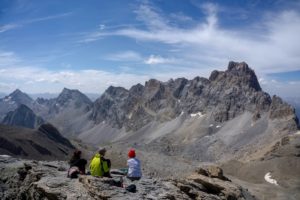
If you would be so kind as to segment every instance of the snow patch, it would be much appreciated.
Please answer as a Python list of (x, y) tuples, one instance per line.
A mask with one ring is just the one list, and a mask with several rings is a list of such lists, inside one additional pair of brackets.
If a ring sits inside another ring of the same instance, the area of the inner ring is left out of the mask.
[(181, 117), (184, 113), (184, 112), (183, 110), (180, 114)]
[(209, 127), (213, 127), (214, 125), (215, 124), (210, 124)]
[(217, 125), (216, 128), (221, 128), (221, 126), (219, 125)]
[(203, 117), (204, 115), (200, 112), (196, 113), (193, 113), (189, 115), (192, 117), (197, 117), (195, 116)]
[(272, 179), (271, 174), (270, 172), (269, 172), (265, 174), (264, 179), (269, 183), (276, 185), (278, 185), (277, 181), (274, 179)]
[(132, 118), (132, 114), (131, 112), (128, 116), (128, 119), (131, 119)]
[(182, 102), (180, 101), (182, 100), (178, 100), (178, 103)]
[(12, 97), (10, 96), (9, 96), (5, 98), (4, 99), (5, 102), (10, 101)]
[(15, 101), (14, 101), (7, 102), (11, 105), (15, 104)]
[(0, 155), (0, 157), (5, 158), (10, 158), (12, 156), (6, 155)]

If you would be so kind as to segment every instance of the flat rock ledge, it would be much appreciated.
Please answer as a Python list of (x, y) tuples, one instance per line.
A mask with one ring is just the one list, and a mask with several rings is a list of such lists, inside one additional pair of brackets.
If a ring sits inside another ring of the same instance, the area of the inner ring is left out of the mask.
[[(22, 160), (9, 157), (4, 157), (0, 156), (0, 199), (6, 200), (11, 199), (22, 200), (27, 199), (60, 200), (87, 199), (85, 200), (100, 199), (106, 200), (110, 199), (114, 200), (125, 199), (131, 200), (150, 199), (172, 200), (179, 199), (194, 199), (217, 200), (226, 199), (233, 200), (256, 199), (241, 187), (233, 183), (222, 174), (222, 170), (215, 166), (208, 168), (202, 168), (193, 173), (188, 177), (184, 179), (158, 179), (144, 176), (141, 180), (132, 182), (126, 179), (124, 181), (124, 187), (118, 184), (120, 177), (108, 178), (99, 178), (86, 175), (83, 175), (76, 179), (67, 178), (67, 172), (68, 166), (66, 162), (58, 161), (47, 162), (43, 161), (36, 161)], [(132, 184), (136, 185), (136, 192), (129, 192), (124, 188)]]

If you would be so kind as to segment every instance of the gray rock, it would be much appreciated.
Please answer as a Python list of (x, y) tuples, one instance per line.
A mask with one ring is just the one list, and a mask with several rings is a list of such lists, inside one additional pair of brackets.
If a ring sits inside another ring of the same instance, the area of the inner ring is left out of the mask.
[[(5, 158), (0, 156), (0, 166), (2, 170), (0, 172), (0, 199), (14, 199), (18, 200), (25, 199), (80, 199), (134, 199), (132, 200), (146, 199), (206, 199), (210, 200), (215, 199), (245, 199), (244, 190), (240, 187), (230, 182), (215, 178), (206, 177), (198, 174), (194, 174), (184, 179), (155, 179), (144, 177), (139, 181), (132, 182), (124, 178), (123, 187), (118, 184), (120, 177), (110, 178), (99, 178), (90, 176), (82, 175), (77, 179), (70, 179), (66, 177), (67, 171), (61, 171), (57, 169), (66, 168), (66, 163), (57, 161), (49, 162), (24, 161), (11, 158)], [(133, 193), (126, 190), (125, 187), (131, 184), (136, 184), (137, 191)]]

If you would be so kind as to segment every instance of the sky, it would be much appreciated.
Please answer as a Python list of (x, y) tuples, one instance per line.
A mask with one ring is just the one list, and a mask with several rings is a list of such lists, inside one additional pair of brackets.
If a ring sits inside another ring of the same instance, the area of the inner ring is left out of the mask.
[(110, 85), (128, 88), (138, 83), (144, 84), (150, 77), (163, 81), (183, 77), (190, 79), (199, 76), (208, 78), (213, 70), (226, 70), (229, 61), (246, 62), (255, 72), (263, 89), (273, 95), (286, 96), (300, 96), (300, 1), (294, 0), (225, 0), (221, 1), (183, 0), (155, 0), (151, 1), (143, 0), (90, 0), (86, 1), (74, 0), (0, 0), (0, 92), (10, 93), (17, 88), (27, 93), (59, 93), (63, 88), (78, 89), (85, 93), (103, 93)]

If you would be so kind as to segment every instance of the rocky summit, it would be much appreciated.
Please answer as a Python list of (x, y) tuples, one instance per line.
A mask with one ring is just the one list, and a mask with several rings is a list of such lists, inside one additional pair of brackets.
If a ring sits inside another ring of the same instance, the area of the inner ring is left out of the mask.
[[(141, 180), (132, 182), (125, 178), (121, 185), (120, 177), (106, 178), (99, 178), (86, 175), (82, 175), (77, 179), (73, 179), (67, 178), (68, 165), (64, 162), (52, 161), (54, 162), (36, 161), (26, 161), (5, 156), (0, 156), (0, 198), (4, 200), (13, 199), (17, 200), (26, 199), (49, 199), (66, 200), (80, 199), (84, 200), (101, 199), (110, 199), (114, 200), (121, 199), (135, 200), (146, 199), (168, 199), (172, 200), (177, 199), (202, 199), (213, 200), (234, 199), (238, 200), (249, 199), (255, 199), (255, 197), (250, 195), (246, 190), (232, 182), (228, 178), (224, 177), (220, 168), (213, 166), (209, 166), (205, 168), (201, 168), (196, 172), (185, 178), (181, 179), (160, 179), (148, 177), (143, 177)], [(131, 191), (125, 189), (132, 184), (136, 185), (136, 189)]]
[(23, 104), (29, 107), (30, 108), (32, 108), (34, 100), (29, 97), (29, 96), (18, 89), (17, 89), (9, 95), (4, 97), (5, 98), (0, 99), (0, 121), (2, 121), (6, 114), (10, 111), (12, 111), (16, 109), (22, 104)]

